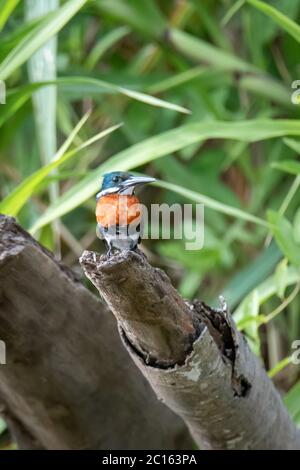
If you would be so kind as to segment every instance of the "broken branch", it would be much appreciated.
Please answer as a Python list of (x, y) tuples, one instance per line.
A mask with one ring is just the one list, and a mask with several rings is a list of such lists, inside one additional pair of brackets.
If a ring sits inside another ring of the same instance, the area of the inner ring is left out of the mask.
[(158, 401), (148, 384), (131, 362), (120, 341), (115, 322), (104, 305), (77, 280), (71, 270), (57, 261), (11, 218), (0, 215), (0, 339), (6, 342), (6, 365), (0, 365), (0, 413), (5, 417), (10, 428), (21, 448), (70, 449), (112, 449), (191, 448), (191, 442), (183, 422)]
[(226, 305), (219, 309), (214, 309), (199, 301), (192, 303), (185, 302), (171, 285), (169, 278), (161, 271), (151, 266), (142, 253), (126, 251), (108, 258), (86, 251), (80, 260), (87, 276), (97, 288), (117, 319), (122, 339), (131, 357), (147, 379), (160, 399), (184, 419), (196, 441), (202, 449), (300, 449), (300, 434), (292, 422), (276, 390), (256, 356), (251, 352), (245, 339), (237, 330)]

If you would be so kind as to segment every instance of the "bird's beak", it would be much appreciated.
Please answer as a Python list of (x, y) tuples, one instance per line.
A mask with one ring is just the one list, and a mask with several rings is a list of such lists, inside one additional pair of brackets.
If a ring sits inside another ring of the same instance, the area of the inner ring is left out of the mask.
[(124, 187), (124, 189), (141, 185), (154, 182), (156, 181), (156, 179), (151, 177), (147, 177), (141, 176), (142, 177), (136, 176), (130, 176), (126, 181), (122, 182), (122, 190)]

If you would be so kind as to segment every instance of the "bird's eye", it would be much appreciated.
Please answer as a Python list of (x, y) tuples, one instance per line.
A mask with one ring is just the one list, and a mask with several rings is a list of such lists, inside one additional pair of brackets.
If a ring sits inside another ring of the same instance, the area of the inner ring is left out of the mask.
[(113, 183), (118, 183), (119, 181), (119, 177), (118, 176), (114, 176), (112, 179)]

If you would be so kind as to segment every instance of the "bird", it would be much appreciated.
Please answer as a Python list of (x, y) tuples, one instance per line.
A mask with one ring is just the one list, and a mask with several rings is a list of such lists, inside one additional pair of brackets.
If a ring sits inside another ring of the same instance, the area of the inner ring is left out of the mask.
[(127, 250), (132, 251), (136, 250), (141, 240), (141, 228), (142, 210), (140, 202), (135, 193), (136, 189), (142, 185), (156, 181), (155, 178), (144, 176), (136, 176), (126, 172), (118, 171), (114, 171), (109, 173), (104, 174), (102, 184), (100, 191), (96, 196), (96, 217), (97, 225), (96, 232), (98, 237), (106, 243), (108, 251), (106, 256), (110, 257), (115, 248), (119, 251)]

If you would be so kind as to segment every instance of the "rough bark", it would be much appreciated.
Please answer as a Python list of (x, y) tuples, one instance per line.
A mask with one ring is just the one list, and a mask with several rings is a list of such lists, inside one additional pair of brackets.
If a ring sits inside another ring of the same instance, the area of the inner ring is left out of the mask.
[(218, 309), (214, 309), (199, 301), (188, 303), (183, 301), (165, 274), (149, 265), (145, 257), (139, 252), (125, 252), (108, 258), (84, 251), (81, 262), (87, 275), (99, 291), (118, 320), (121, 337), (131, 357), (147, 379), (160, 399), (184, 419), (196, 441), (202, 449), (300, 449), (300, 434), (291, 421), (278, 393), (256, 357), (250, 350), (246, 340), (237, 330), (225, 303)]
[(69, 269), (54, 260), (53, 256), (20, 228), (12, 218), (0, 216), (0, 339), (6, 342), (6, 365), (0, 365), (0, 412), (7, 421), (21, 448), (70, 449), (149, 449), (153, 448), (172, 449), (191, 448), (191, 441), (187, 430), (182, 421), (166, 407), (158, 402), (150, 386), (131, 361), (123, 347), (118, 334), (115, 320), (104, 304), (93, 295), (77, 280)]

